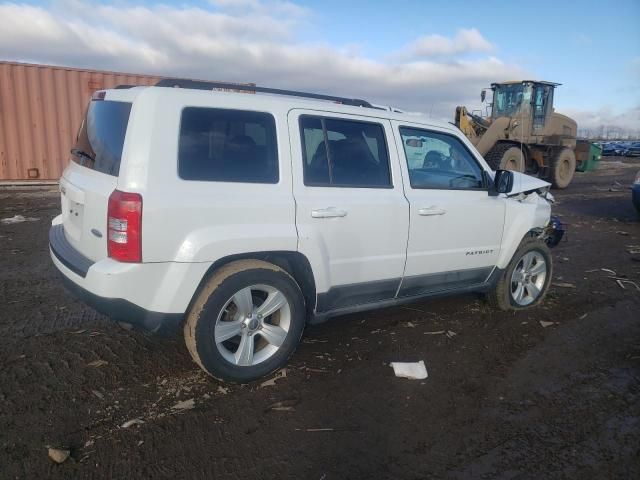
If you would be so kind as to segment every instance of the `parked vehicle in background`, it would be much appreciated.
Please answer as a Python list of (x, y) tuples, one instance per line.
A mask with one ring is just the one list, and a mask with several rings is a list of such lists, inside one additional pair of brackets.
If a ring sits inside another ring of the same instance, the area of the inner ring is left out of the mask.
[(153, 87), (122, 88), (97, 92), (90, 103), (69, 164), (60, 180), (62, 213), (53, 220), (49, 238), (51, 256), (66, 285), (89, 304), (112, 318), (155, 331), (182, 326), (189, 353), (206, 372), (217, 378), (240, 383), (256, 379), (282, 367), (297, 346), (306, 323), (346, 313), (394, 305), (434, 296), (465, 292), (482, 292), (499, 309), (523, 310), (541, 302), (552, 278), (552, 260), (549, 250), (562, 236), (561, 224), (550, 217), (552, 199), (547, 182), (517, 172), (492, 170), (465, 136), (450, 124), (377, 108), (362, 100), (251, 87), (251, 94), (220, 92), (221, 87), (244, 91), (245, 86), (168, 79)]
[(617, 155), (616, 150), (620, 148), (616, 144), (612, 143), (603, 143), (602, 146), (602, 155), (605, 156), (613, 156)]
[(640, 147), (640, 142), (608, 142), (602, 144), (603, 149), (602, 154), (604, 156), (636, 156), (640, 155), (639, 151)]
[(640, 171), (638, 171), (634, 182), (632, 186), (632, 201), (639, 215), (640, 215)]
[(622, 152), (622, 155), (626, 157), (631, 157), (640, 156), (640, 142), (634, 142), (626, 146)]

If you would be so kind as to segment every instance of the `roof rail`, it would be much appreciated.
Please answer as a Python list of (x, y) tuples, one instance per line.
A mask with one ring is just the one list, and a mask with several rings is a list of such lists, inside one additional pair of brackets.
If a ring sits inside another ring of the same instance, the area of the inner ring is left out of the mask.
[(287, 90), (270, 88), (244, 84), (240, 84), (221, 82), (214, 82), (202, 81), (174, 78), (166, 78), (157, 82), (154, 86), (163, 87), (171, 87), (203, 90), (224, 89), (271, 94), (292, 96), (322, 100), (327, 100), (347, 105), (371, 108), (378, 108), (364, 100), (319, 94)]

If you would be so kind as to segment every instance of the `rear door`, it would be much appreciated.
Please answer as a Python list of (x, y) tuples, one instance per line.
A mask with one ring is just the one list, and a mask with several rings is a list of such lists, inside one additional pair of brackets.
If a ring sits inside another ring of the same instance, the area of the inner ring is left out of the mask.
[(483, 283), (489, 276), (498, 259), (501, 245), (505, 212), (505, 198), (489, 196), (482, 178), (483, 166), (464, 140), (450, 131), (434, 127), (408, 126), (394, 121), (396, 139), (400, 152), (404, 154), (403, 167), (407, 197), (410, 203), (410, 228), (405, 275), (398, 296), (418, 295), (459, 289)]
[(296, 224), (299, 239), (298, 250), (307, 256), (314, 267), (318, 296), (317, 311), (322, 312), (395, 297), (403, 272), (406, 254), (409, 220), (408, 203), (403, 192), (398, 159), (389, 120), (313, 111), (293, 110), (288, 117), (292, 152), (293, 190), (296, 203)]
[(75, 249), (93, 261), (97, 261), (107, 256), (107, 218), (108, 198), (117, 186), (121, 158), (132, 104), (128, 102), (99, 99), (94, 99), (89, 104), (86, 115), (80, 127), (76, 143), (71, 152), (71, 161), (60, 180), (61, 201), (63, 225), (66, 239)]

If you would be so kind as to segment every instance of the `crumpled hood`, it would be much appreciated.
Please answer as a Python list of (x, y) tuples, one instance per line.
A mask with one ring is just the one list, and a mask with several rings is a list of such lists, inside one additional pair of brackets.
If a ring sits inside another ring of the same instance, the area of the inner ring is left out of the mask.
[(513, 171), (514, 180), (512, 189), (508, 195), (517, 195), (524, 192), (533, 191), (539, 189), (547, 189), (552, 185), (548, 182), (540, 179), (523, 173)]

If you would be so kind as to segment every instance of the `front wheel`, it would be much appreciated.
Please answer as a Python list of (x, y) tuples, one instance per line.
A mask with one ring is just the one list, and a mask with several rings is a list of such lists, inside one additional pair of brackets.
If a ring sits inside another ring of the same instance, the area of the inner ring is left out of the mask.
[(224, 266), (210, 278), (198, 296), (188, 314), (184, 329), (185, 342), (194, 360), (210, 375), (221, 380), (242, 383), (258, 379), (283, 366), (297, 346), (305, 325), (305, 311), (303, 295), (297, 283), (287, 272), (273, 264), (258, 260), (240, 260)]
[(488, 299), (490, 304), (502, 310), (519, 310), (531, 307), (540, 303), (544, 297), (550, 284), (552, 275), (552, 259), (548, 246), (541, 240), (534, 237), (527, 237), (520, 245), (506, 269), (501, 276), (493, 291), (488, 294)]
[(526, 162), (524, 152), (520, 147), (510, 144), (506, 144), (498, 143), (488, 153), (485, 158), (488, 164), (495, 170), (501, 169), (504, 170), (510, 170), (518, 172), (524, 172), (526, 167)]

